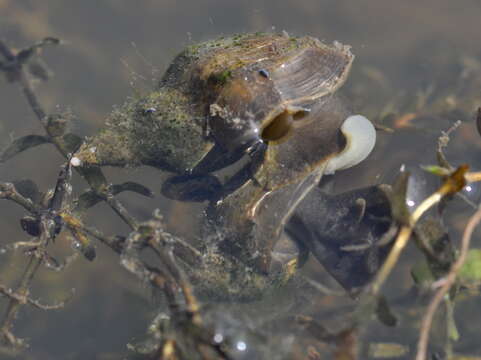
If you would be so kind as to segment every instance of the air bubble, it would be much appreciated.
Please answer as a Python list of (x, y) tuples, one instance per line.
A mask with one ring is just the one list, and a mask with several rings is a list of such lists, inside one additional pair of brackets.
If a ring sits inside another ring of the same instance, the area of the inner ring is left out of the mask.
[(72, 240), (72, 248), (77, 251), (81, 251), (82, 247), (82, 244), (78, 241), (74, 240), (73, 242)]
[(415, 206), (416, 204), (416, 202), (410, 199), (407, 199), (406, 202), (407, 206), (410, 207), (410, 208)]
[(481, 188), (478, 182), (474, 183), (471, 183), (464, 187), (461, 193), (466, 198), (474, 204), (475, 204), (479, 203), (481, 195)]
[(413, 165), (407, 164), (402, 164), (398, 169), (398, 171), (393, 171), (384, 179), (380, 182), (385, 182), (391, 184), (395, 182), (396, 178), (400, 173), (409, 172), (410, 175), (408, 180), (406, 196), (406, 205), (409, 211), (412, 212), (418, 207), (420, 203), (434, 192), (436, 191), (439, 186), (439, 178), (430, 174), (425, 171), (417, 164)]
[(247, 348), (247, 344), (243, 341), (238, 341), (236, 345), (237, 350), (240, 351), (245, 351)]
[(213, 339), (215, 343), (219, 344), (220, 343), (224, 340), (224, 336), (220, 333), (217, 333), (215, 334)]
[(419, 205), (422, 201), (428, 197), (435, 191), (436, 191), (439, 185), (438, 179), (430, 174), (429, 174), (419, 167), (415, 166), (407, 169), (411, 174), (408, 181), (408, 185), (406, 197), (406, 205), (410, 211), (414, 211)]
[(78, 158), (76, 157), (72, 157), (71, 161), (70, 159), (70, 163), (73, 167), (77, 167), (82, 165), (82, 161)]
[(158, 110), (154, 107), (149, 107), (151, 108), (148, 108), (144, 110), (144, 114), (152, 114), (156, 112)]

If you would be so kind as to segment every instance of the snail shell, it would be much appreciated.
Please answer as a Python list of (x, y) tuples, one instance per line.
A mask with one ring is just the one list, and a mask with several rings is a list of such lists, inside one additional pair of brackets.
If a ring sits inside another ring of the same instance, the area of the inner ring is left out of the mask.
[[(107, 122), (107, 128), (86, 142), (76, 154), (75, 164), (120, 166), (145, 164), (180, 174), (207, 173), (220, 169), (238, 160), (253, 145), (260, 142), (274, 145), (286, 141), (296, 129), (315, 119), (320, 99), (334, 93), (344, 82), (348, 74), (353, 58), (349, 48), (338, 43), (328, 46), (311, 37), (297, 38), (274, 34), (249, 34), (223, 38), (189, 47), (176, 57), (152, 92), (142, 97), (129, 100), (125, 105), (113, 112)], [(339, 151), (339, 147), (323, 143), (321, 152), (333, 153)]]

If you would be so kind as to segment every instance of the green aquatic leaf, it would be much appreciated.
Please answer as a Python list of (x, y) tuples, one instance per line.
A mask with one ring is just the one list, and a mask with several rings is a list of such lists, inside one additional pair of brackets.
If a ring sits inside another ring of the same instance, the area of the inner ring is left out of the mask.
[(469, 281), (481, 281), (481, 249), (472, 249), (468, 251), (466, 260), (461, 269), (459, 275), (460, 280)]
[(130, 182), (125, 182), (121, 184), (113, 185), (112, 190), (113, 193), (116, 194), (126, 191), (134, 192), (144, 196), (152, 198), (153, 194), (151, 190), (145, 186), (141, 184), (134, 182), (128, 181)]
[(385, 297), (381, 295), (382, 296), (379, 296), (377, 300), (376, 313), (378, 320), (386, 326), (391, 327), (393, 327), (397, 325), (398, 321), (395, 315), (393, 314), (391, 309)]
[(47, 143), (50, 143), (50, 139), (47, 137), (39, 135), (28, 135), (16, 139), (9, 145), (4, 149), (0, 155), (0, 163), (6, 161), (10, 159), (16, 155), (24, 151), (33, 147)]
[[(151, 190), (146, 187), (145, 186), (135, 182), (126, 182), (121, 184), (112, 185), (111, 189), (112, 195), (116, 195), (122, 192), (127, 191), (134, 192), (143, 196), (152, 198), (153, 194)], [(81, 210), (85, 210), (95, 205), (103, 200), (103, 198), (92, 190), (88, 190), (80, 195), (77, 201), (77, 209)]]
[(406, 200), (407, 188), (410, 175), (409, 171), (402, 171), (397, 177), (392, 187), (392, 191), (389, 197), (390, 199), (393, 220), (394, 219), (402, 224), (409, 224), (410, 214), (408, 207), (407, 209)]
[(39, 190), (38, 187), (34, 181), (29, 179), (19, 179), (21, 180), (17, 180), (13, 181), (13, 183), (17, 192), (24, 197), (27, 198), (31, 199), (33, 203), (39, 203), (43, 195)]
[(428, 288), (435, 280), (431, 270), (428, 265), (426, 261), (423, 261), (423, 262), (415, 264), (411, 269), (411, 276), (418, 287), (424, 288)]
[(395, 358), (397, 359), (405, 356), (409, 354), (409, 347), (406, 345), (395, 343), (370, 343), (368, 352), (370, 358), (376, 359), (380, 358), (385, 359)]
[(63, 144), (67, 151), (73, 153), (79, 148), (82, 143), (82, 138), (77, 135), (70, 133), (66, 133), (66, 134), (62, 136), (62, 138)]
[(434, 175), (441, 176), (448, 176), (450, 173), (451, 172), (447, 169), (443, 167), (436, 165), (428, 165), (426, 166), (421, 166), (421, 168), (425, 171), (430, 173)]

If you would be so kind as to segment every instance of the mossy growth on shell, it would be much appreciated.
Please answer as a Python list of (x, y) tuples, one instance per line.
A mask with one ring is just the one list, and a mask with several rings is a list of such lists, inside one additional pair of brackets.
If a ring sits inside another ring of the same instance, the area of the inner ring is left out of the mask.
[(165, 88), (158, 91), (154, 91), (143, 97), (130, 99), (122, 106), (114, 110), (107, 121), (106, 128), (94, 137), (89, 138), (76, 155), (83, 162), (91, 165), (134, 166), (142, 164), (149, 165), (166, 170), (179, 173), (187, 172), (194, 167), (211, 148), (213, 144), (204, 140), (202, 133), (202, 119), (196, 119), (192, 111), (192, 105), (182, 93), (170, 88)]

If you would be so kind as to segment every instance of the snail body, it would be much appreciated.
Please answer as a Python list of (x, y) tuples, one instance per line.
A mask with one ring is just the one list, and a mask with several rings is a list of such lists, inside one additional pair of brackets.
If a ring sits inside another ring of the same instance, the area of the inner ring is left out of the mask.
[[(353, 114), (336, 92), (347, 79), (354, 58), (349, 47), (336, 42), (332, 45), (327, 45), (312, 37), (290, 37), (285, 34), (246, 34), (223, 38), (191, 46), (178, 55), (150, 93), (130, 100), (111, 114), (103, 131), (87, 140), (72, 158), (72, 164), (78, 166), (125, 166), (148, 165), (173, 173), (173, 177), (164, 183), (162, 192), (170, 198), (187, 201), (209, 201), (206, 232), (221, 234), (216, 241), (219, 249), (235, 259), (251, 266), (257, 273), (268, 274), (271, 264), (271, 253), (285, 226), (297, 206), (319, 181), (322, 175), (355, 165), (369, 154), (375, 144), (375, 130), (365, 117)], [(246, 157), (249, 161), (222, 185), (214, 174)]]

